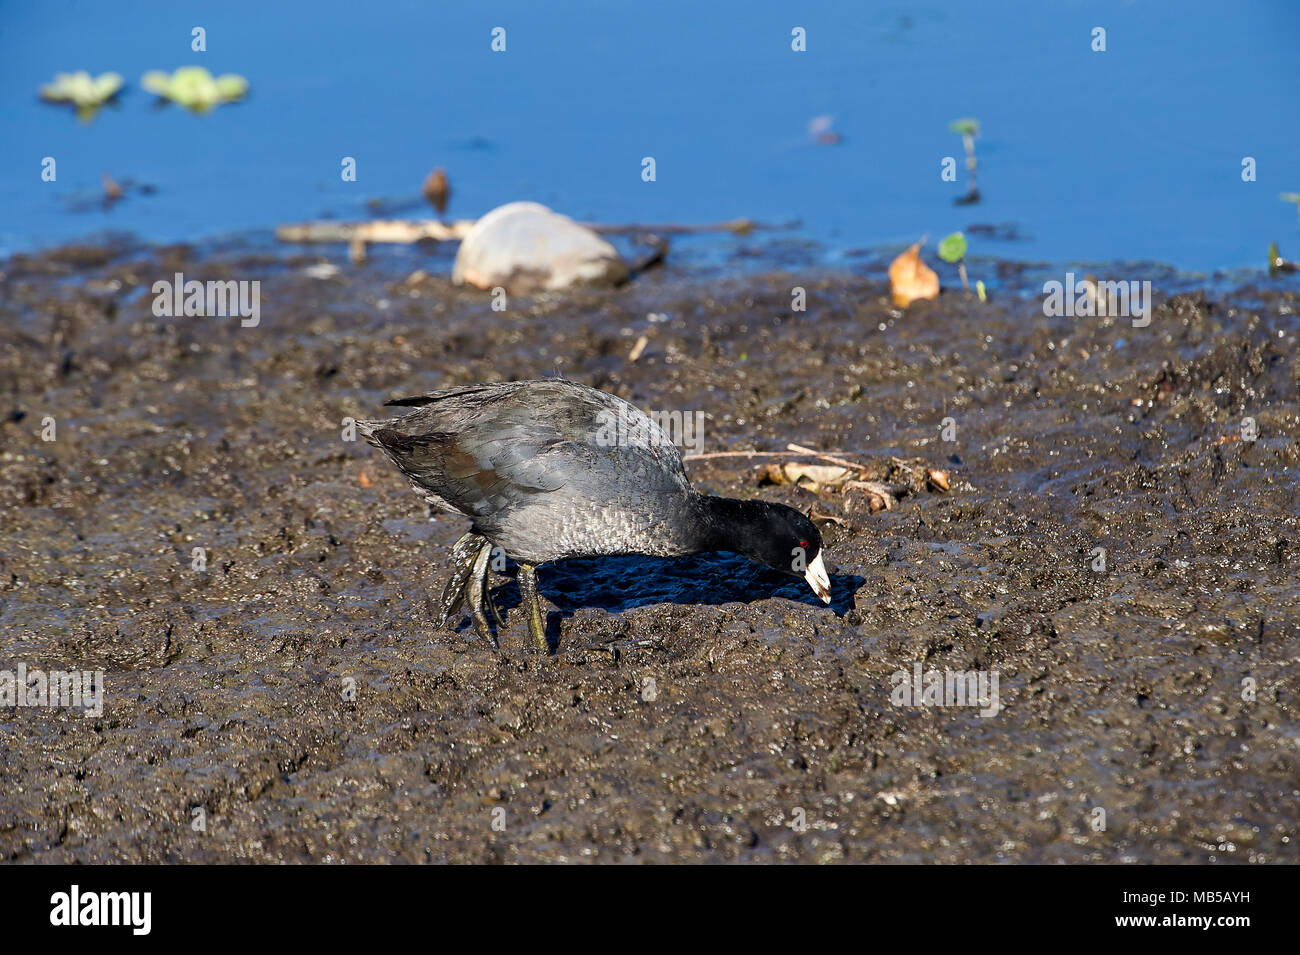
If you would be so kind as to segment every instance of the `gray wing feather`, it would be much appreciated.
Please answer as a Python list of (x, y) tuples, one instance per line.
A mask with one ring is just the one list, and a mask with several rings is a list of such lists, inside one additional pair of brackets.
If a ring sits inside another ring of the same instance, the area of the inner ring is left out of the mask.
[[(572, 482), (582, 485), (606, 460), (617, 461), (619, 472), (679, 488), (690, 488), (677, 451), (659, 425), (623, 400), (565, 379), (548, 380), (457, 388), (388, 403), (419, 409), (393, 420), (357, 422), (364, 435), (394, 461), (416, 490), (432, 504), (480, 519), (523, 504), (539, 494), (557, 491)], [(580, 496), (581, 486), (569, 489)]]

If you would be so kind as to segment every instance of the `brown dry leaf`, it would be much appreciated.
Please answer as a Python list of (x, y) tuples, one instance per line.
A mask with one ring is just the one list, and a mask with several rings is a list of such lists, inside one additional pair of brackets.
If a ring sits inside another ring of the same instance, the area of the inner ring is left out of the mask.
[(372, 487), (372, 481), (365, 472), (361, 472), (358, 478), (358, 482), (361, 487), (367, 489)]
[(815, 493), (825, 487), (837, 487), (843, 484), (853, 473), (847, 468), (831, 466), (804, 464), (790, 462), (782, 464), (769, 464), (764, 469), (764, 478), (774, 484), (792, 484)]
[(869, 507), (870, 512), (874, 513), (881, 510), (892, 509), (898, 499), (898, 488), (881, 482), (871, 481), (855, 481), (845, 483), (845, 488), (865, 491), (868, 497)]
[(949, 477), (946, 471), (934, 469), (927, 469), (927, 481), (930, 486), (944, 492), (950, 491), (950, 486)]
[(919, 255), (921, 243), (917, 242), (896, 258), (889, 267), (889, 274), (894, 305), (906, 307), (913, 301), (920, 299), (933, 299), (939, 294), (939, 282), (937, 274), (922, 261)]

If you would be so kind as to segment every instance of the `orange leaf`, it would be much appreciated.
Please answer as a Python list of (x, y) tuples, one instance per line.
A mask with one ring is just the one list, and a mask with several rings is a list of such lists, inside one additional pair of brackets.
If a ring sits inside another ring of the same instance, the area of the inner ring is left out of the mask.
[(372, 487), (372, 482), (368, 475), (364, 472), (359, 473), (358, 483), (363, 488), (368, 488)]
[(939, 290), (938, 275), (924, 263), (919, 256), (920, 242), (914, 244), (891, 263), (889, 273), (894, 304), (905, 308), (913, 301), (919, 299), (931, 299), (937, 297)]

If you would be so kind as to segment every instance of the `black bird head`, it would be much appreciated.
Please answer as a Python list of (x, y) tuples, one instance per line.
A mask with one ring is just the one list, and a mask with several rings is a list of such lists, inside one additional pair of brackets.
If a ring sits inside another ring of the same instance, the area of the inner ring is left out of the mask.
[(816, 594), (826, 603), (831, 603), (830, 580), (822, 557), (822, 539), (817, 527), (809, 517), (786, 505), (755, 501), (738, 502), (741, 512), (727, 521), (732, 540), (727, 548), (744, 554), (782, 573), (804, 578)]

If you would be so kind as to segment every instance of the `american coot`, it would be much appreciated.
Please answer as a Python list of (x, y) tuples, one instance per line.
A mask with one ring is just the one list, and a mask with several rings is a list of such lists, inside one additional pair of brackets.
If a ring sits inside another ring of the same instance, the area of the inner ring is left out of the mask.
[(782, 572), (804, 577), (822, 601), (831, 602), (830, 583), (821, 553), (821, 535), (810, 519), (787, 505), (701, 495), (688, 482), (678, 450), (655, 422), (624, 400), (563, 378), (457, 387), (385, 404), (418, 409), (395, 419), (357, 422), (370, 443), (383, 450), (430, 506), (470, 518), (472, 529), (453, 546), (455, 570), (440, 599), (444, 627), (465, 601), (481, 635), (497, 646), (485, 610), (503, 627), (487, 587), (490, 558), (496, 546), (520, 565), (518, 581), (531, 635), (540, 649), (548, 650), (535, 575), (537, 565), (569, 558), (634, 553), (668, 557), (723, 550), (740, 553)]

